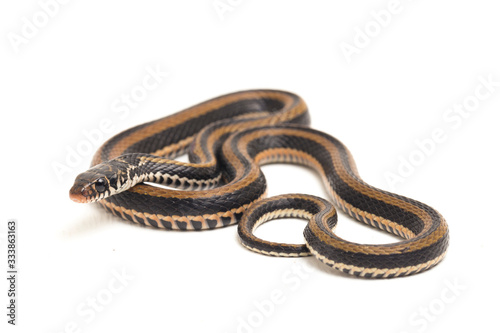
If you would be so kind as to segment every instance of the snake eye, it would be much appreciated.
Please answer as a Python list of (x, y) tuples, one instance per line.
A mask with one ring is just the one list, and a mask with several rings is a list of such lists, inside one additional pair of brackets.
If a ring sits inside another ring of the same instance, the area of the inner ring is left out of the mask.
[(95, 181), (95, 185), (94, 185), (97, 192), (102, 193), (106, 191), (106, 180), (104, 178), (100, 178)]

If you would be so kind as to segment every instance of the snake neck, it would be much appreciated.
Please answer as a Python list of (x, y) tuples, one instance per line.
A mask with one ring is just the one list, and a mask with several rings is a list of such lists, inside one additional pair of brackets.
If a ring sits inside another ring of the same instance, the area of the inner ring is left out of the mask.
[(134, 153), (132, 154), (125, 154), (108, 162), (110, 169), (115, 170), (117, 182), (112, 195), (118, 193), (125, 191), (140, 183), (148, 182), (171, 187), (178, 189), (191, 190), (199, 190), (212, 188), (216, 186), (220, 183), (222, 176), (221, 172), (215, 163), (208, 163), (199, 165), (172, 160), (149, 154)]

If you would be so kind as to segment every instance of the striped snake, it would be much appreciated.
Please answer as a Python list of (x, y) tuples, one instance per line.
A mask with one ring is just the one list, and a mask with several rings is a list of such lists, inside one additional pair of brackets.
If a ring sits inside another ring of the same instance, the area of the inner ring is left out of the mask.
[[(405, 276), (424, 271), (443, 260), (448, 245), (449, 233), (445, 220), (436, 210), (418, 201), (378, 189), (366, 183), (360, 178), (351, 154), (341, 142), (331, 136), (308, 127), (310, 120), (306, 104), (299, 96), (288, 92), (273, 90), (249, 90), (221, 96), (166, 117), (134, 127), (116, 135), (103, 144), (95, 154), (90, 169), (78, 175), (70, 192), (70, 199), (80, 203), (98, 202), (109, 212), (124, 219), (156, 228), (183, 230), (197, 230), (212, 229), (239, 223), (238, 232), (242, 244), (253, 251), (272, 256), (304, 256), (312, 254), (329, 266), (352, 275), (374, 278)], [(300, 194), (282, 195), (266, 199), (266, 180), (259, 166), (268, 163), (302, 164), (313, 169), (321, 176), (334, 204), (355, 219), (401, 237), (401, 241), (392, 244), (368, 245), (351, 242), (336, 236), (332, 231), (337, 221), (337, 212), (330, 202), (314, 196)], [(305, 245), (298, 245), (269, 242), (254, 236), (255, 229), (266, 221), (284, 217), (294, 217), (309, 220), (304, 232)], [(187, 152), (190, 163), (173, 160)], [(156, 184), (177, 188), (171, 189)]]

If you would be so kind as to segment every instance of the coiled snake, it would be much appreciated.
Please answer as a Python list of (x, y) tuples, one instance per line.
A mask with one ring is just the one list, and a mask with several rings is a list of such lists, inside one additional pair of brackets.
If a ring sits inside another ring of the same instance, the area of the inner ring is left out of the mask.
[[(366, 183), (360, 178), (351, 154), (341, 142), (331, 136), (308, 127), (310, 119), (305, 102), (298, 96), (288, 92), (273, 90), (252, 90), (233, 93), (215, 98), (172, 115), (134, 127), (116, 135), (103, 144), (95, 154), (90, 169), (78, 175), (70, 192), (71, 199), (77, 202), (98, 202), (111, 213), (124, 219), (156, 228), (187, 230), (213, 229), (239, 223), (238, 230), (242, 244), (253, 251), (273, 256), (304, 256), (313, 254), (324, 263), (348, 274), (374, 278), (404, 276), (424, 271), (439, 263), (444, 257), (448, 245), (449, 233), (446, 221), (436, 210), (418, 201), (378, 189)], [(314, 196), (298, 194), (282, 195), (266, 199), (266, 180), (258, 165), (277, 162), (299, 164), (313, 168), (321, 176), (334, 204), (355, 219), (401, 237), (402, 241), (390, 244), (370, 245), (353, 243), (336, 236), (332, 231), (337, 221), (336, 210), (330, 202)], [(309, 220), (304, 232), (305, 245), (297, 245), (268, 242), (253, 235), (253, 231), (264, 222), (281, 217), (296, 217)], [(173, 160), (187, 151), (190, 163)], [(151, 185), (146, 182), (167, 185), (184, 191)]]

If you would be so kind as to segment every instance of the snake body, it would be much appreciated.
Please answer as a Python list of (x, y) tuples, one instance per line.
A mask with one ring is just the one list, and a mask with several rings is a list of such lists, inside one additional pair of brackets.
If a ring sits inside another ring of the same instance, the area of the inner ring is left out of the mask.
[[(250, 90), (221, 96), (166, 117), (134, 127), (116, 135), (103, 144), (95, 154), (90, 170), (78, 175), (69, 197), (78, 202), (98, 202), (114, 215), (133, 222), (158, 228), (182, 230), (197, 230), (212, 229), (239, 223), (238, 230), (242, 244), (249, 249), (263, 254), (279, 256), (303, 256), (313, 254), (324, 263), (349, 274), (373, 278), (402, 276), (421, 272), (435, 265), (443, 259), (448, 245), (448, 227), (443, 217), (434, 209), (415, 200), (375, 188), (361, 180), (349, 150), (337, 139), (308, 127), (310, 120), (306, 104), (299, 96), (288, 92), (273, 90)], [(334, 206), (324, 199), (302, 194), (285, 195), (266, 199), (266, 180), (259, 166), (268, 163), (293, 163), (311, 167), (321, 176), (334, 204), (355, 219), (399, 236), (405, 240), (392, 244), (374, 245), (358, 244), (341, 239), (332, 232), (338, 218)], [(284, 244), (269, 242), (256, 237), (252, 232), (263, 223), (279, 217), (296, 217), (310, 220), (304, 232), (306, 243), (302, 245)], [(187, 151), (190, 163), (173, 160)], [(150, 183), (167, 185), (178, 190), (157, 186)]]

